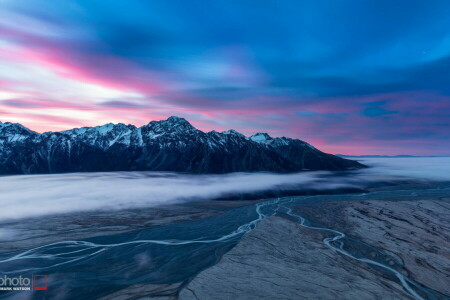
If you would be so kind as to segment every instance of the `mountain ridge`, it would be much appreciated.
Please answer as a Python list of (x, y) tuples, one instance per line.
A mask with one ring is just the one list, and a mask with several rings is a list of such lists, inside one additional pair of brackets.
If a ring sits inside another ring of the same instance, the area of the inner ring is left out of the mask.
[(173, 171), (197, 173), (219, 173), (265, 171), (272, 172), (294, 172), (310, 170), (345, 170), (365, 167), (360, 163), (322, 152), (313, 146), (301, 140), (284, 137), (272, 137), (266, 133), (257, 133), (248, 137), (234, 130), (204, 132), (191, 125), (186, 119), (173, 116), (165, 120), (153, 121), (140, 127), (132, 125), (108, 123), (100, 126), (75, 128), (58, 132), (37, 133), (18, 123), (0, 123), (0, 174), (24, 174), (74, 172), (153, 170), (151, 171)]

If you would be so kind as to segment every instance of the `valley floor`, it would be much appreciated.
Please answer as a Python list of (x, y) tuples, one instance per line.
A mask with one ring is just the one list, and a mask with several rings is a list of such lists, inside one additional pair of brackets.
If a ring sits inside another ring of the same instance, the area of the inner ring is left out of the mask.
[[(31, 272), (48, 274), (50, 288), (46, 294), (48, 299), (103, 299), (114, 300), (137, 299), (224, 299), (437, 299), (450, 299), (450, 183), (437, 183), (427, 188), (408, 186), (377, 189), (367, 193), (305, 196), (268, 199), (264, 201), (205, 201), (148, 208), (111, 211), (96, 211), (10, 221), (0, 224), (4, 234), (0, 249), (0, 268), (13, 274), (29, 274), (22, 270), (25, 265)], [(38, 299), (39, 294), (19, 293), (0, 293), (0, 299), (16, 299), (20, 296)], [(90, 276), (88, 281), (82, 276)]]
[[(255, 230), (246, 235), (239, 244), (223, 256), (220, 262), (197, 275), (179, 294), (179, 299), (415, 299), (407, 293), (394, 275), (379, 268), (371, 267), (367, 264), (343, 255), (328, 247), (321, 241), (329, 235), (325, 232), (306, 228), (287, 218), (269, 217), (260, 223)], [(438, 299), (447, 299), (450, 294), (450, 198), (441, 198), (441, 200), (399, 201), (355, 201), (327, 203), (320, 205), (294, 207), (294, 211), (310, 220), (314, 220), (316, 226), (331, 228), (343, 232), (350, 237), (348, 247), (353, 247), (352, 252), (359, 253), (393, 267), (416, 282), (434, 290), (433, 294)], [(379, 254), (378, 249), (387, 254), (385, 258)], [(353, 238), (358, 242), (351, 243)]]

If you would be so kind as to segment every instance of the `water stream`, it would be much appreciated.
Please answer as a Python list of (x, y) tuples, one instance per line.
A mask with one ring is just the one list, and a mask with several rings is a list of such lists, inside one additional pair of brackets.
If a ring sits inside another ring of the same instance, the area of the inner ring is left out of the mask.
[[(95, 299), (137, 284), (166, 284), (187, 283), (199, 272), (217, 263), (224, 254), (236, 245), (243, 236), (256, 228), (257, 224), (269, 216), (276, 215), (294, 220), (301, 226), (324, 232), (326, 237), (323, 241), (325, 245), (337, 252), (337, 255), (344, 255), (395, 276), (406, 293), (417, 299), (441, 299), (447, 297), (414, 281), (402, 273), (400, 264), (389, 266), (381, 260), (371, 259), (364, 255), (364, 244), (360, 245), (357, 250), (353, 250), (352, 242), (346, 234), (332, 229), (312, 225), (303, 217), (295, 212), (291, 207), (320, 199), (331, 199), (368, 198), (367, 195), (310, 196), (273, 199), (267, 201), (230, 210), (219, 215), (194, 221), (181, 222), (113, 235), (96, 237), (84, 240), (69, 240), (40, 246), (17, 253), (0, 253), (0, 269), (3, 274), (29, 276), (36, 274), (45, 274), (49, 276), (49, 289), (46, 293), (47, 298), (60, 297), (66, 299)], [(149, 293), (153, 296), (175, 294), (180, 288), (169, 287), (165, 290), (159, 289)], [(0, 294), (1, 299), (15, 299), (16, 292)], [(401, 198), (403, 194), (411, 196), (411, 191), (396, 191)], [(42, 294), (30, 292), (32, 298), (41, 298)], [(381, 196), (393, 192), (378, 192), (377, 199)], [(381, 255), (388, 256), (381, 250), (377, 250)], [(439, 193), (431, 190), (423, 193)]]

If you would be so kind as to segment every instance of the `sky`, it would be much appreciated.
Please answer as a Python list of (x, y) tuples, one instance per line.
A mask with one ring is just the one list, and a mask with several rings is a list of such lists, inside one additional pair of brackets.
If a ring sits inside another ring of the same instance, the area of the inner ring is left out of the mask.
[(275, 136), (286, 136), (302, 139), (327, 152), (355, 155), (368, 154), (450, 155), (450, 1), (380, 0), (243, 1), (149, 0), (105, 1), (101, 0), (51, 1), (0, 0), (0, 121), (18, 122), (37, 132), (65, 130), (76, 127), (101, 125), (107, 122), (132, 124), (139, 126), (174, 115), (185, 118), (198, 128), (205, 131), (234, 129), (248, 135), (262, 131)]

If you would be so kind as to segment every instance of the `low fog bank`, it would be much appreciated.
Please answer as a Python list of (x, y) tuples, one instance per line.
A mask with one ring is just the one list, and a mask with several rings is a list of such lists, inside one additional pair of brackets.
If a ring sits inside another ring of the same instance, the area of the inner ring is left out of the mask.
[(109, 173), (82, 173), (39, 175), (25, 175), (0, 177), (0, 221), (5, 219), (37, 216), (49, 214), (98, 210), (117, 210), (179, 203), (189, 201), (216, 199), (237, 194), (246, 194), (255, 193), (267, 190), (292, 189), (299, 186), (314, 187), (323, 190), (336, 189), (347, 185), (333, 180), (322, 181), (319, 177), (328, 175), (324, 172), (289, 174), (252, 173), (239, 173), (220, 175), (195, 175), (158, 172), (113, 172)]
[(393, 176), (408, 178), (427, 180), (450, 181), (450, 157), (394, 157), (382, 158), (378, 157), (370, 158), (363, 158), (359, 159), (356, 157), (355, 157), (349, 159), (355, 159), (366, 165), (372, 167), (361, 172), (362, 175)]
[(326, 193), (333, 190), (356, 190), (365, 188), (370, 182), (403, 180), (407, 178), (425, 180), (450, 180), (450, 158), (365, 158), (360, 160), (373, 168), (344, 173), (318, 172), (308, 172), (292, 174), (252, 173), (237, 173), (221, 175), (194, 175), (156, 172), (75, 173), (69, 174), (7, 176), (0, 178), (0, 222), (4, 220), (83, 211), (106, 210), (116, 210), (145, 207), (195, 201), (217, 199), (243, 195), (260, 194), (269, 191), (320, 191)]

